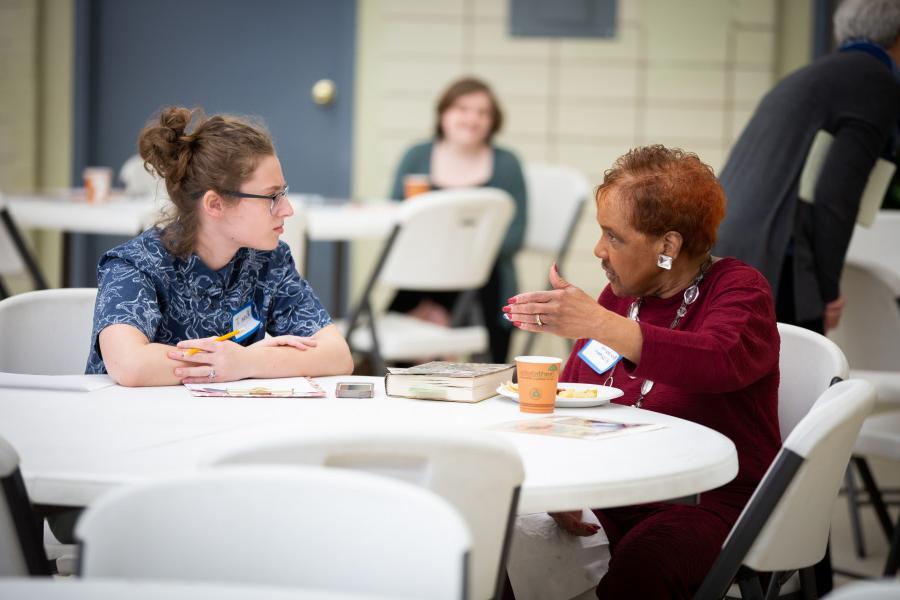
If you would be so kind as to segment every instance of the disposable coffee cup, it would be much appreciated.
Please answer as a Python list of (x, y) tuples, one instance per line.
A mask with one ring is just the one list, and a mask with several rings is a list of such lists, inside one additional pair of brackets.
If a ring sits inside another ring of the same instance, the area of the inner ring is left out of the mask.
[(403, 178), (404, 192), (404, 199), (407, 199), (417, 195), (431, 191), (431, 183), (428, 175), (422, 174), (408, 174)]
[(541, 356), (520, 356), (516, 360), (520, 412), (527, 413), (545, 414), (552, 413), (554, 409), (561, 366), (561, 359), (553, 357)]
[(88, 203), (99, 203), (103, 202), (108, 198), (111, 189), (113, 172), (111, 168), (107, 167), (86, 167), (83, 172), (83, 177), (86, 199)]

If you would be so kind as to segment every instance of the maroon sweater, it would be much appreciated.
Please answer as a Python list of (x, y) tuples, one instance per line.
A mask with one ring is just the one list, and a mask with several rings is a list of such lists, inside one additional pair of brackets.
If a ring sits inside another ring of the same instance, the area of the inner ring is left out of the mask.
[[(625, 394), (614, 402), (630, 405), (637, 401), (644, 378), (652, 379), (656, 384), (642, 401), (642, 407), (695, 422), (715, 430), (730, 438), (736, 446), (739, 462), (739, 472), (733, 481), (717, 490), (719, 499), (744, 505), (781, 446), (777, 409), (780, 342), (769, 284), (759, 272), (736, 259), (723, 258), (712, 265), (700, 285), (700, 294), (674, 331), (669, 327), (682, 301), (682, 293), (666, 299), (645, 296), (639, 315), (643, 341), (640, 363), (636, 365), (623, 359), (614, 369), (614, 386), (622, 389)], [(560, 379), (567, 382), (603, 383), (610, 373), (598, 374), (577, 355), (587, 340), (578, 340)], [(597, 300), (600, 305), (620, 315), (625, 315), (634, 297), (615, 297), (608, 285)]]

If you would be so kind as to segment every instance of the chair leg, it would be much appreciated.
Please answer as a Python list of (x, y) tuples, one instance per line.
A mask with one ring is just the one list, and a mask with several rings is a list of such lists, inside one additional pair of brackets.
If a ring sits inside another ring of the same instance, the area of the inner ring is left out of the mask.
[(865, 545), (859, 511), (859, 494), (853, 474), (851, 465), (848, 465), (845, 474), (845, 485), (854, 550), (857, 557), (861, 559), (866, 557)]
[(855, 456), (851, 458), (858, 471), (862, 479), (870, 500), (878, 518), (880, 524), (889, 542), (894, 536), (894, 526), (892, 522), (882, 495), (875, 481), (867, 462), (864, 457)]
[(898, 522), (894, 527), (894, 532), (883, 573), (884, 577), (893, 577), (897, 574), (900, 561), (900, 518), (898, 518)]
[(737, 581), (741, 594), (742, 600), (763, 600), (764, 598), (761, 583), (758, 574), (746, 577), (742, 577)]
[(373, 374), (377, 376), (384, 376), (386, 372), (386, 366), (383, 357), (381, 353), (373, 317), (370, 312), (369, 326), (372, 339), (372, 348), (369, 355), (373, 370)]
[(811, 567), (800, 569), (799, 573), (801, 593), (804, 600), (815, 600), (819, 597), (817, 591), (815, 568)]

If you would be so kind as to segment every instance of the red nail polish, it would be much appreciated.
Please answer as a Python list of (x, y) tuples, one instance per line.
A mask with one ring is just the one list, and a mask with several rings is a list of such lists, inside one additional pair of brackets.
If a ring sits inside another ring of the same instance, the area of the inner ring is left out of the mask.
[(510, 306), (504, 306), (502, 309), (504, 313), (510, 313), (512, 309)]
[(517, 300), (516, 297), (512, 297), (508, 299), (508, 304), (515, 304)]
[(519, 327), (523, 324), (522, 323), (517, 321), (515, 321), (513, 322), (514, 326)]

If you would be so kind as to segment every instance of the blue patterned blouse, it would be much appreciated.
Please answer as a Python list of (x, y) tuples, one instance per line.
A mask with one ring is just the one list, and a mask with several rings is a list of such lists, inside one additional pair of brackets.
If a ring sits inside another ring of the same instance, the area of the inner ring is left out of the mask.
[(195, 254), (184, 260), (171, 255), (160, 241), (158, 229), (151, 228), (135, 238), (107, 252), (98, 264), (98, 294), (95, 308), (90, 352), (85, 372), (89, 374), (107, 373), (100, 353), (98, 337), (101, 330), (112, 324), (127, 324), (136, 327), (152, 342), (173, 345), (182, 340), (218, 336), (232, 331), (234, 316), (249, 305), (261, 326), (239, 342), (246, 346), (263, 338), (265, 334), (311, 336), (333, 321), (307, 282), (299, 276), (287, 245), (282, 241), (272, 252), (241, 248), (227, 265), (217, 271), (210, 270)]

